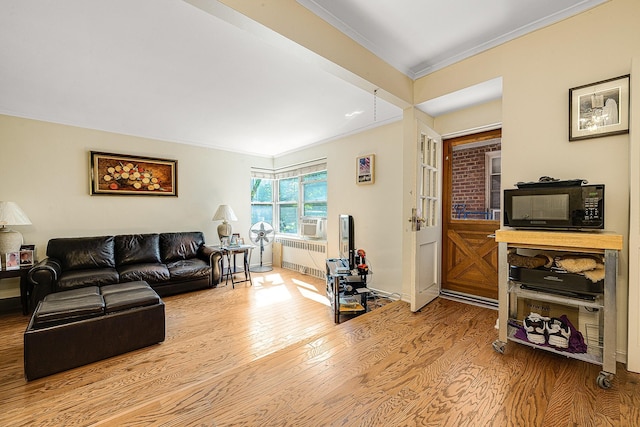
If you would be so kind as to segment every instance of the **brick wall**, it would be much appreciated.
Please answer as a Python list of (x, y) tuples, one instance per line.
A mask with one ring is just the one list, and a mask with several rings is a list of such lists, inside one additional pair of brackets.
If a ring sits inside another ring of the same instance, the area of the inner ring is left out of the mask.
[[(488, 145), (453, 151), (452, 168), (452, 218), (456, 218), (456, 212), (453, 205), (460, 204), (466, 204), (466, 211), (483, 211), (486, 209), (485, 200), (485, 153), (501, 150), (501, 143), (495, 143)], [(481, 218), (478, 216), (469, 216), (468, 219), (476, 219)]]

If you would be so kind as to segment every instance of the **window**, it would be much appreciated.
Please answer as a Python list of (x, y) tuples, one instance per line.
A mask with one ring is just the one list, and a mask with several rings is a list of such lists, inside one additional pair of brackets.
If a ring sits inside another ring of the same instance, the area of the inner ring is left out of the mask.
[(450, 173), (447, 178), (449, 187), (447, 196), (451, 207), (451, 219), (492, 220), (499, 219), (500, 214), (501, 162), (501, 129), (484, 132), (448, 139), (446, 145), (451, 157), (448, 166)]
[(273, 179), (257, 178), (252, 178), (251, 183), (251, 225), (261, 221), (264, 221), (270, 224), (273, 224)]
[(320, 172), (304, 175), (301, 180), (302, 184), (303, 208), (302, 216), (311, 217), (316, 217), (327, 218), (327, 171)]
[(493, 151), (485, 154), (486, 162), (485, 170), (486, 172), (486, 208), (492, 211), (500, 209), (500, 197), (501, 175), (501, 151)]
[(327, 217), (327, 178), (326, 163), (322, 162), (297, 168), (290, 168), (269, 173), (264, 172), (252, 171), (253, 177), (251, 181), (251, 204), (252, 224), (262, 220), (274, 225), (276, 232), (295, 235), (300, 233), (299, 223), (300, 217)]
[(299, 177), (278, 180), (278, 199), (277, 203), (278, 209), (278, 222), (279, 226), (276, 230), (282, 233), (297, 234), (298, 232), (298, 210), (299, 188)]

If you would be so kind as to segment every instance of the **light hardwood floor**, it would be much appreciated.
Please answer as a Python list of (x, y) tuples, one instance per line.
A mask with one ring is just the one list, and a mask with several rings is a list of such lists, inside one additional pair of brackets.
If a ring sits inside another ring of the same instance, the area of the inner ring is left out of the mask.
[(392, 302), (365, 315), (335, 325), (324, 295), (324, 281), (278, 269), (268, 274), (254, 274), (254, 286), (223, 287), (165, 298), (167, 337), (164, 343), (27, 383), (23, 378), (22, 335), (29, 319), (19, 314), (0, 315), (0, 426), (124, 426), (480, 426), (587, 426), (594, 425), (640, 426), (640, 375), (628, 373), (620, 363), (611, 390), (602, 390), (595, 385), (600, 367), (510, 343), (503, 356), (493, 351), (491, 344), (497, 337), (495, 311), (438, 298), (419, 313), (411, 313), (406, 303)]

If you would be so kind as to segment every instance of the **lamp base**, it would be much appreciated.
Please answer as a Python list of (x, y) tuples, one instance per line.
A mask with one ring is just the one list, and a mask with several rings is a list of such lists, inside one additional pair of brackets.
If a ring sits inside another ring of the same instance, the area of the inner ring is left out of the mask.
[(16, 231), (2, 227), (4, 228), (0, 228), (0, 258), (6, 262), (6, 254), (12, 252), (18, 252), (23, 242), (23, 238), (22, 234)]
[(232, 229), (231, 224), (227, 222), (222, 222), (224, 223), (219, 224), (217, 228), (217, 232), (220, 240), (225, 237), (229, 238), (232, 234)]

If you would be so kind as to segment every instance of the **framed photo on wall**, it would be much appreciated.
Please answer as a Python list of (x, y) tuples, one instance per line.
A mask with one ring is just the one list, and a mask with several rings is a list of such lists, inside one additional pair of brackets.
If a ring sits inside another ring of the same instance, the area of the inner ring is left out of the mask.
[(571, 141), (629, 133), (629, 97), (630, 75), (622, 76), (569, 89), (569, 140)]
[(363, 156), (357, 157), (356, 162), (356, 183), (360, 185), (367, 184), (373, 184), (375, 181), (375, 154), (369, 154)]
[(141, 157), (119, 154), (96, 152), (91, 151), (91, 184), (90, 195), (140, 195), (163, 196), (177, 196), (177, 161), (173, 160), (145, 157)]

